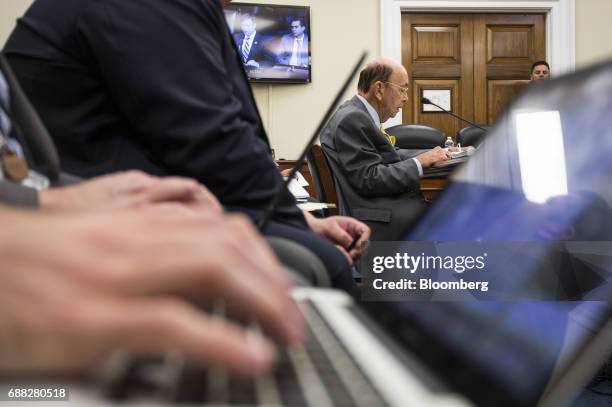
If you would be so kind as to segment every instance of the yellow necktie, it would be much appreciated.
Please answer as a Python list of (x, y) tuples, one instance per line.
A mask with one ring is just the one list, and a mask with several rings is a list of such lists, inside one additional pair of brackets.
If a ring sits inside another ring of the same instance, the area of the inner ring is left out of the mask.
[(395, 146), (396, 142), (396, 137), (392, 135), (389, 135), (385, 130), (381, 124), (380, 129), (384, 136), (388, 139), (388, 140), (392, 146)]

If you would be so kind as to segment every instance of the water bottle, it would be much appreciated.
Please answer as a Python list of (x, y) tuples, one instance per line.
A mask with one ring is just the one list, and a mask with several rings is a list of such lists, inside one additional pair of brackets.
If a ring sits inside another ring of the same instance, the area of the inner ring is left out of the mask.
[(448, 136), (444, 144), (444, 148), (447, 149), (453, 147), (454, 145), (452, 138), (449, 136)]

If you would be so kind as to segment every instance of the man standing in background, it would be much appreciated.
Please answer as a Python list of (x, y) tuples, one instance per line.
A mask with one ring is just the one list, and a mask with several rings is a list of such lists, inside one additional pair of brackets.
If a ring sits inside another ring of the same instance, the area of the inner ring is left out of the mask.
[(543, 61), (537, 61), (532, 64), (530, 78), (531, 81), (546, 80), (550, 79), (550, 67), (547, 62), (542, 60)]

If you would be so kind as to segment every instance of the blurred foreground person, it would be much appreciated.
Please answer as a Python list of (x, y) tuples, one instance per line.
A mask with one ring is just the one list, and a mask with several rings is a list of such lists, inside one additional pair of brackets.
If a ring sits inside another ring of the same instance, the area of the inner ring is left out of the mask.
[[(159, 176), (181, 176), (196, 179), (213, 193), (227, 211), (244, 213), (257, 223), (282, 185), (282, 179), (271, 157), (269, 142), (242, 63), (258, 59), (252, 55), (260, 44), (253, 27), (248, 30), (249, 42), (236, 44), (228, 29), (224, 13), (218, 0), (149, 1), (145, 0), (36, 0), (20, 20), (5, 47), (4, 52), (24, 90), (51, 134), (62, 162), (62, 169), (72, 175), (87, 178), (132, 169)], [(285, 190), (265, 230), (266, 236), (285, 239), (311, 251), (324, 266), (332, 286), (357, 294), (350, 267), (358, 252), (346, 253), (355, 238), (367, 239), (368, 228), (351, 220), (305, 218), (291, 194)], [(332, 240), (337, 234), (320, 235), (316, 232), (343, 229), (340, 240)]]
[(246, 218), (238, 215), (226, 216), (213, 211), (193, 211), (176, 204), (163, 204), (136, 211), (109, 211), (68, 215), (26, 212), (0, 207), (0, 255), (2, 259), (0, 296), (0, 374), (13, 376), (81, 373), (95, 367), (118, 350), (150, 354), (176, 349), (190, 359), (207, 365), (224, 366), (234, 373), (254, 375), (265, 371), (275, 359), (273, 342), (232, 323), (207, 314), (200, 307), (222, 300), (230, 313), (258, 321), (269, 336), (280, 343), (290, 343), (301, 339), (301, 318), (289, 295), (290, 284), (287, 275)]

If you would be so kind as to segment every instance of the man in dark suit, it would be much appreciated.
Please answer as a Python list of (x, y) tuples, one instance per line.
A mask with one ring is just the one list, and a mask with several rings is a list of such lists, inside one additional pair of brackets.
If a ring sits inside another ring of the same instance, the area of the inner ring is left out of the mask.
[[(0, 165), (0, 204), (24, 208), (33, 208), (55, 213), (95, 212), (122, 209), (139, 209), (166, 203), (180, 204), (199, 211), (211, 212), (221, 217), (222, 209), (218, 201), (205, 187), (193, 180), (179, 177), (157, 177), (148, 175), (140, 171), (127, 171), (95, 177), (87, 181), (61, 172), (56, 149), (38, 115), (23, 92), (4, 56), (0, 52), (0, 145), (5, 145), (0, 152), (0, 161), (4, 164), (4, 154), (17, 152), (19, 157), (13, 157), (29, 172), (25, 178), (15, 179), (4, 166)], [(329, 286), (329, 279), (323, 265), (314, 254), (299, 245), (282, 238), (269, 238), (268, 243), (284, 265), (300, 273), (305, 280), (317, 286)]]
[(423, 169), (450, 157), (448, 152), (438, 147), (412, 158), (395, 148), (390, 137), (381, 130), (384, 122), (398, 113), (408, 96), (408, 75), (404, 67), (394, 61), (384, 58), (378, 58), (367, 65), (360, 75), (357, 95), (342, 105), (334, 115), (321, 135), (322, 148), (330, 162), (351, 215), (371, 226), (373, 240), (402, 240), (410, 223), (419, 215), (423, 206), (420, 195), (420, 178)]
[(241, 26), (242, 34), (235, 35), (235, 40), (239, 54), (245, 67), (250, 68), (254, 68), (267, 67), (272, 65), (274, 61), (274, 56), (267, 50), (264, 37), (256, 30), (257, 24), (254, 16), (249, 14), (243, 14), (241, 17)]
[[(76, 211), (133, 207), (162, 202), (178, 202), (203, 205), (217, 212), (222, 211), (219, 203), (206, 188), (191, 180), (176, 178), (163, 178), (153, 177), (137, 171), (123, 172), (99, 177), (86, 181), (80, 178), (61, 172), (57, 151), (38, 115), (23, 92), (4, 56), (0, 52), (0, 144), (4, 145), (0, 154), (2, 161), (0, 168), (0, 203), (12, 206), (71, 212)], [(12, 159), (22, 168), (22, 174), (16, 174), (4, 165), (7, 155), (13, 155)]]
[[(193, 177), (209, 188), (227, 210), (242, 212), (258, 220), (283, 182), (269, 152), (269, 144), (235, 44), (230, 35), (219, 3), (214, 0), (179, 0), (168, 2), (154, 2), (146, 0), (36, 0), (8, 40), (5, 51), (23, 86), (54, 138), (65, 170), (86, 177), (136, 168), (152, 175), (175, 175)], [(291, 195), (285, 192), (266, 231), (267, 236), (284, 237), (308, 248), (323, 261), (335, 286), (355, 290), (345, 250), (340, 250), (326, 239), (313, 233), (309, 226), (342, 247), (348, 247), (362, 224), (352, 220), (344, 222), (334, 219), (306, 221)]]

